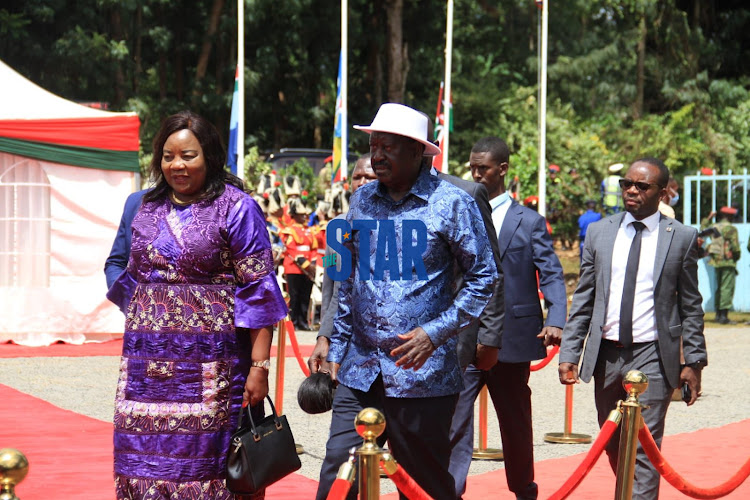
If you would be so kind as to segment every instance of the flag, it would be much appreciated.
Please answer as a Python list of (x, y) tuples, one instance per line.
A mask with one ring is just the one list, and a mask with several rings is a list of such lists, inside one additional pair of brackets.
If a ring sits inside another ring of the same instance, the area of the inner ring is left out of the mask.
[(235, 76), (234, 89), (232, 101), (230, 121), (230, 128), (228, 144), (227, 164), (230, 168), (232, 174), (237, 175), (237, 168), (238, 160), (237, 149), (239, 117), (239, 85), (238, 81), (239, 77), (239, 67), (238, 65)]
[(340, 56), (337, 80), (337, 95), (335, 107), (334, 135), (333, 144), (332, 181), (337, 182), (345, 180), (347, 176), (346, 168), (341, 168), (342, 164), (342, 158), (345, 158), (347, 154), (347, 146), (342, 139), (342, 134), (344, 126), (342, 116), (343, 109), (342, 90), (341, 86), (342, 80), (342, 63), (343, 51)]
[[(434, 138), (437, 142), (438, 148), (439, 146), (442, 152), (438, 155), (434, 156), (432, 164), (438, 171), (442, 171), (445, 127), (445, 111), (443, 99), (444, 89), (444, 82), (441, 82), (440, 87), (436, 115), (435, 126), (434, 130), (435, 136)], [(448, 130), (453, 131), (452, 101), (447, 107), (449, 117)]]

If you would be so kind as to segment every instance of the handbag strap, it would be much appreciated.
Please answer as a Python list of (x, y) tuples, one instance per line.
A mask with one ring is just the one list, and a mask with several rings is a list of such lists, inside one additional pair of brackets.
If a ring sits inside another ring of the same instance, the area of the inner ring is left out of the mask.
[[(259, 434), (256, 429), (253, 419), (250, 404), (242, 409), (238, 421), (238, 430), (242, 428), (243, 421), (243, 417), (246, 413), (249, 420), (252, 433), (255, 439), (259, 441)], [(270, 405), (274, 419), (275, 425), (277, 430), (281, 430), (282, 426), (279, 419), (276, 409), (270, 397), (267, 394), (266, 398)]]

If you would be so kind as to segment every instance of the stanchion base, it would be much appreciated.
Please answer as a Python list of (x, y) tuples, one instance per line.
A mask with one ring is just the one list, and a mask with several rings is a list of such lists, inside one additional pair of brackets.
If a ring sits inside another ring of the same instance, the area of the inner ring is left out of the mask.
[(502, 449), (495, 449), (489, 448), (485, 449), (481, 449), (473, 448), (472, 459), (479, 460), (504, 460), (504, 454)]
[(568, 434), (557, 432), (552, 433), (546, 433), (544, 436), (544, 441), (552, 443), (573, 444), (589, 443), (592, 441), (592, 437), (590, 435), (573, 433)]
[(302, 445), (298, 444), (295, 444), (296, 452), (299, 455), (305, 453), (305, 451)]

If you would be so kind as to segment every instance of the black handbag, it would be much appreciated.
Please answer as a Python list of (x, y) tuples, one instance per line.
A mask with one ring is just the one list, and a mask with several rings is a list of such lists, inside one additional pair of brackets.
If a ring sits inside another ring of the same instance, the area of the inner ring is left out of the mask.
[(226, 482), (228, 490), (234, 494), (249, 495), (257, 492), (301, 468), (301, 463), (297, 453), (293, 436), (286, 417), (278, 415), (271, 399), (267, 397), (273, 414), (264, 417), (258, 424), (254, 423), (249, 407), (243, 408), (240, 414), (237, 431), (232, 434), (227, 457), (227, 473)]

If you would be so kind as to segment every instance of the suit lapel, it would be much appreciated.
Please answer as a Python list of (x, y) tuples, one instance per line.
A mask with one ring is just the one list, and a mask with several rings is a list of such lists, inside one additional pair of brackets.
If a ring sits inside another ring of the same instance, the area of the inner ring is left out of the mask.
[(521, 220), (522, 209), (517, 202), (513, 201), (507, 212), (500, 229), (498, 238), (500, 257), (502, 259), (512, 240), (514, 234), (520, 224)]
[(662, 215), (660, 218), (658, 230), (659, 231), (654, 266), (654, 285), (656, 286), (661, 276), (661, 274), (670, 246), (674, 232), (674, 228), (671, 220)]

